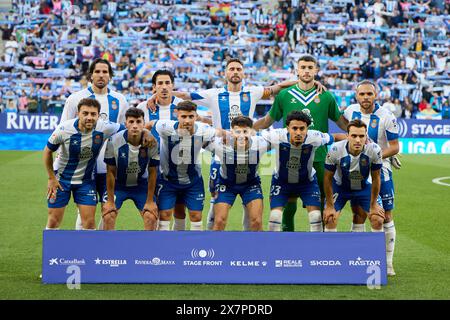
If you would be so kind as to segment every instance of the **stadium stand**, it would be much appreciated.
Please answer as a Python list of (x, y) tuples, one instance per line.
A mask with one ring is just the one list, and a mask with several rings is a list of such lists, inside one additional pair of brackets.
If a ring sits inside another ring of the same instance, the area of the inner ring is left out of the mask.
[(114, 67), (113, 87), (124, 94), (132, 106), (151, 96), (151, 75), (158, 68), (170, 68), (176, 75), (176, 88), (187, 91), (224, 86), (223, 66), (226, 58), (238, 56), (245, 61), (248, 85), (269, 84), (294, 77), (296, 61), (301, 54), (308, 53), (318, 56), (321, 68), (319, 80), (333, 92), (342, 109), (355, 102), (353, 90), (356, 82), (362, 79), (375, 79), (380, 87), (380, 103), (390, 108), (397, 117), (442, 119), (450, 117), (449, 96), (450, 90), (449, 47), (450, 0), (394, 0), (252, 1), (200, 1), (178, 0), (140, 1), (52, 0), (48, 1), (18, 0), (12, 4), (12, 10), (0, 9), (0, 26), (2, 33), (0, 72), (0, 112), (30, 112), (61, 113), (66, 96), (89, 85), (85, 74), (91, 60), (98, 57), (108, 59)]

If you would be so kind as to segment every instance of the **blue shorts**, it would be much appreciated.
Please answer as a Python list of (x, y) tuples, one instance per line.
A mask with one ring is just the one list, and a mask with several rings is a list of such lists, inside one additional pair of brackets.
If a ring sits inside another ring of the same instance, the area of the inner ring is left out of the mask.
[(102, 202), (102, 203), (106, 202), (107, 187), (106, 186), (106, 173), (96, 173), (95, 176), (95, 181), (96, 189), (98, 196), (98, 202)]
[(385, 211), (393, 210), (394, 208), (394, 187), (393, 180), (391, 179), (387, 181), (381, 181), (380, 192), (381, 199), (382, 203), (382, 206)]
[(249, 184), (233, 185), (232, 186), (220, 183), (217, 187), (216, 191), (218, 194), (215, 200), (215, 204), (223, 202), (228, 204), (232, 206), (237, 196), (240, 195), (244, 206), (245, 206), (252, 201), (258, 199), (263, 199), (263, 194), (260, 181), (259, 180)]
[(333, 196), (336, 200), (335, 199), (334, 206), (336, 211), (341, 211), (344, 206), (346, 205), (347, 201), (351, 200), (351, 206), (356, 206), (358, 205), (362, 207), (364, 211), (369, 212), (370, 208), (371, 192), (371, 188), (372, 188), (371, 184), (367, 184), (365, 188), (357, 191), (353, 190), (353, 191), (344, 190), (333, 181)]
[(117, 209), (121, 208), (124, 201), (129, 199), (133, 201), (136, 207), (139, 211), (143, 211), (147, 197), (148, 186), (147, 182), (140, 184), (136, 186), (129, 187), (116, 185), (115, 190), (115, 205)]
[(294, 197), (300, 197), (302, 200), (304, 206), (316, 206), (320, 207), (320, 191), (317, 180), (317, 176), (314, 176), (314, 180), (312, 182), (300, 183), (292, 184), (294, 183), (284, 183), (276, 178), (277, 177), (273, 176), (272, 177), (270, 196), (270, 208), (283, 207), (287, 204), (289, 198)]
[(64, 191), (57, 189), (56, 198), (51, 198), (47, 200), (48, 204), (48, 208), (61, 208), (67, 206), (70, 199), (71, 193), (73, 193), (74, 201), (77, 204), (81, 205), (96, 206), (97, 204), (97, 198), (94, 181), (86, 181), (81, 184), (72, 184), (65, 182), (59, 181)]
[(214, 158), (214, 154), (213, 157), (211, 164), (210, 170), (209, 189), (210, 193), (216, 192), (217, 186), (219, 183), (220, 163), (215, 161)]
[(157, 184), (157, 194), (158, 210), (168, 210), (174, 208), (176, 204), (185, 204), (188, 210), (197, 211), (202, 211), (203, 209), (205, 195), (204, 194), (204, 188), (203, 179), (200, 178), (190, 184), (178, 184), (161, 178)]

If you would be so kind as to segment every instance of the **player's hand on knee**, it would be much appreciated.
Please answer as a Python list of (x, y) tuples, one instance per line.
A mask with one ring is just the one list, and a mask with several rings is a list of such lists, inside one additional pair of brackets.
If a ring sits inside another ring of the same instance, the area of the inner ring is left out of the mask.
[(395, 155), (391, 157), (390, 156), (391, 165), (396, 169), (400, 169), (402, 165), (400, 159), (399, 161), (400, 154), (396, 154), (398, 155)]
[(156, 95), (152, 95), (147, 101), (147, 108), (153, 112), (157, 111), (156, 110), (156, 107), (157, 99)]
[(380, 217), (384, 222), (385, 216), (385, 212), (383, 208), (377, 203), (375, 206), (370, 208), (369, 217), (369, 219), (372, 219), (374, 215), (375, 216)]
[(327, 89), (321, 82), (314, 80), (314, 84), (317, 88), (317, 90), (318, 94), (322, 94), (323, 92), (327, 91)]
[(65, 191), (64, 190), (59, 182), (56, 178), (49, 178), (47, 192), (47, 199), (49, 199), (53, 197), (56, 197), (57, 190), (60, 189), (61, 191)]
[(153, 215), (157, 218), (158, 216), (158, 208), (155, 202), (151, 201), (153, 202), (149, 202), (144, 205), (143, 212), (144, 214), (148, 212), (149, 213)]
[(326, 208), (325, 207), (324, 212), (325, 220), (324, 218), (325, 224), (335, 224), (337, 220), (337, 213), (335, 209), (333, 208)]
[(102, 213), (103, 216), (107, 215), (111, 213), (116, 213), (117, 211), (117, 209), (114, 202), (106, 201), (108, 202), (104, 203)]

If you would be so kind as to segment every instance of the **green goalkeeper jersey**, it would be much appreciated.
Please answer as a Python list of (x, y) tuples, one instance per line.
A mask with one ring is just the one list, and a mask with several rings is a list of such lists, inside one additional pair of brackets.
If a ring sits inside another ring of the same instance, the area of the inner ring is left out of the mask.
[[(312, 129), (320, 131), (324, 133), (328, 133), (328, 119), (336, 121), (340, 118), (341, 114), (335, 99), (332, 94), (328, 91), (323, 92), (322, 94), (318, 95), (316, 86), (306, 91), (300, 89), (297, 84), (295, 85), (284, 89), (277, 95), (273, 104), (269, 112), (270, 117), (274, 120), (279, 121), (282, 117), (284, 126), (286, 126), (286, 119), (289, 113), (295, 110), (304, 110), (309, 113), (313, 121), (309, 129)], [(315, 154), (314, 162), (324, 162), (327, 151), (326, 146), (319, 147)]]

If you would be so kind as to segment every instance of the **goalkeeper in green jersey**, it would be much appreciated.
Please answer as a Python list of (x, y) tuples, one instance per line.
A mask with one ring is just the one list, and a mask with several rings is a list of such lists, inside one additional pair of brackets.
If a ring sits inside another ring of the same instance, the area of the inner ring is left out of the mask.
[[(339, 109), (334, 97), (328, 90), (318, 94), (314, 81), (318, 71), (318, 64), (316, 59), (310, 55), (304, 55), (299, 58), (297, 66), (298, 68), (298, 83), (290, 87), (284, 89), (277, 95), (273, 104), (269, 112), (262, 118), (255, 122), (254, 129), (259, 130), (268, 128), (276, 121), (283, 119), (284, 126), (286, 126), (286, 119), (288, 114), (294, 110), (301, 110), (311, 116), (312, 122), (309, 128), (320, 131), (324, 133), (328, 133), (328, 119), (333, 120), (345, 132), (348, 122), (343, 116)], [(323, 211), (324, 195), (323, 187), (324, 167), (325, 158), (327, 151), (326, 146), (321, 146), (316, 152), (313, 165), (316, 171), (321, 195), (321, 211)], [(297, 207), (296, 199), (290, 199), (283, 212), (282, 225), (282, 231), (294, 231), (294, 217)], [(322, 219), (321, 215), (320, 217), (314, 217), (315, 220)], [(309, 222), (317, 225), (316, 221)]]

